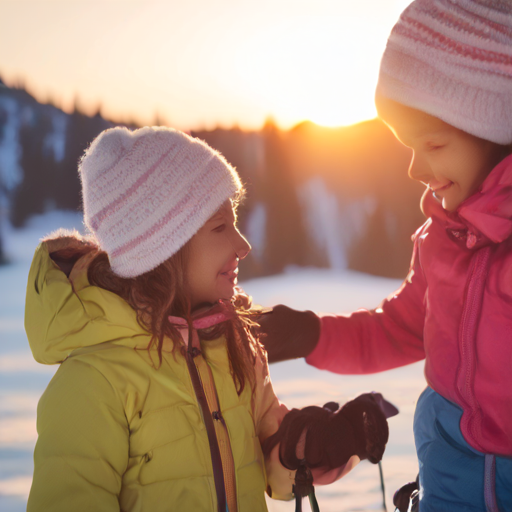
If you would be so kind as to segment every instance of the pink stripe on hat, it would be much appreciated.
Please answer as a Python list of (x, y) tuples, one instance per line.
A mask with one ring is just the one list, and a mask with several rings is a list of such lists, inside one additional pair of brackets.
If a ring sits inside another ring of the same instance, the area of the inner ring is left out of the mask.
[[(198, 200), (187, 193), (172, 209), (168, 211), (166, 215), (152, 226), (148, 227), (144, 233), (138, 237), (131, 240), (124, 245), (119, 247), (111, 253), (112, 258), (116, 258), (121, 256), (144, 242), (164, 229), (171, 226), (168, 225), (173, 223), (172, 228), (177, 230), (184, 228), (184, 224), (190, 222), (194, 212), (190, 208), (190, 203), (194, 203), (194, 209), (202, 209), (209, 200), (209, 194)], [(178, 224), (174, 221), (181, 211), (188, 211), (190, 215)], [(220, 176), (219, 182), (224, 177)]]
[[(396, 28), (397, 33), (419, 42), (424, 40), (419, 35), (420, 30), (431, 37), (431, 44), (426, 40), (424, 41), (426, 45), (435, 48), (440, 48), (455, 55), (459, 55), (463, 57), (468, 57), (474, 60), (486, 61), (508, 65), (512, 64), (512, 56), (507, 54), (489, 51), (456, 41), (434, 30), (428, 26), (404, 15), (404, 21), (410, 22), (411, 28), (399, 27)], [(480, 37), (484, 37), (485, 31), (473, 31), (474, 35)]]
[(90, 224), (96, 231), (98, 228), (100, 223), (123, 202), (128, 201), (133, 194), (135, 194), (139, 187), (143, 185), (158, 168), (163, 160), (169, 153), (171, 149), (169, 151), (165, 152), (154, 165), (153, 165), (141, 176), (137, 180), (128, 190), (111, 203), (107, 204), (103, 209), (90, 219)]

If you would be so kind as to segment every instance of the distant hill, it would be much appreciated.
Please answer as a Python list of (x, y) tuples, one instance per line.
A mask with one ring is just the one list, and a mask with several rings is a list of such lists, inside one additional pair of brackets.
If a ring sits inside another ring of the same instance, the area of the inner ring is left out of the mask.
[[(237, 128), (192, 132), (222, 152), (238, 170), (246, 186), (247, 196), (240, 209), (240, 227), (253, 245), (253, 251), (240, 267), (245, 278), (282, 272), (289, 265), (348, 268), (391, 277), (404, 277), (407, 271), (412, 246), (409, 238), (423, 220), (418, 204), (422, 188), (407, 178), (409, 153), (380, 121), (373, 120), (343, 128), (324, 128), (308, 122), (302, 123), (287, 131), (281, 131), (269, 121), (260, 131), (247, 132)], [(53, 209), (80, 210), (81, 204), (77, 164), (85, 149), (99, 132), (115, 124), (99, 115), (87, 116), (77, 107), (71, 115), (52, 105), (39, 103), (22, 88), (9, 88), (0, 81), (0, 215), (7, 216), (14, 226), (21, 227), (30, 215)], [(2, 251), (0, 232), (0, 261)]]

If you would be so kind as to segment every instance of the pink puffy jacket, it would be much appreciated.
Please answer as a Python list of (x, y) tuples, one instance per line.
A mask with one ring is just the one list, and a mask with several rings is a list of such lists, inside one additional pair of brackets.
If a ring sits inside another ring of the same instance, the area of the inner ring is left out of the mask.
[(317, 347), (307, 359), (308, 364), (338, 373), (351, 374), (373, 373), (405, 365), (426, 358), (425, 374), (428, 384), (439, 394), (462, 407), (461, 430), (469, 445), (482, 452), (512, 457), (512, 154), (495, 167), (477, 193), (461, 203), (456, 212), (447, 213), (428, 191), (423, 195), (422, 208), (429, 220), (415, 233), (411, 271), (399, 290), (384, 301), (379, 308), (371, 311), (360, 310), (348, 316), (323, 316), (321, 322), (321, 336)]

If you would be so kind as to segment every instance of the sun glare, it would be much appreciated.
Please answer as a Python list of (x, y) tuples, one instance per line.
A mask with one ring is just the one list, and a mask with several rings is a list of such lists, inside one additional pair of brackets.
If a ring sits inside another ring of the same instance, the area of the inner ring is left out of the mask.
[(318, 124), (329, 126), (349, 125), (376, 116), (373, 98), (379, 66), (379, 52), (374, 48), (383, 46), (387, 34), (377, 27), (366, 26), (364, 32), (359, 23), (352, 23), (350, 19), (334, 20), (325, 17), (309, 18), (302, 17), (288, 20), (272, 27), (240, 43), (237, 66), (238, 77), (245, 88), (251, 89), (253, 95), (259, 98), (260, 103), (271, 112), (281, 125), (289, 126), (307, 118)]
[(344, 98), (339, 98), (339, 104), (332, 105), (332, 98), (328, 98), (323, 102), (317, 102), (305, 118), (312, 121), (317, 124), (328, 127), (346, 126), (360, 122), (367, 119), (371, 119), (377, 116), (377, 112), (372, 100), (372, 96), (362, 95), (358, 97), (355, 97), (352, 103)]

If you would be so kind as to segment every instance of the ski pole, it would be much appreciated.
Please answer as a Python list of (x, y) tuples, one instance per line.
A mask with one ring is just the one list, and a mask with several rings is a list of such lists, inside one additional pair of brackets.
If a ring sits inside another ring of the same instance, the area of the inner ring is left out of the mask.
[(313, 483), (313, 478), (311, 472), (307, 466), (305, 459), (302, 459), (296, 472), (295, 479), (295, 483), (292, 490), (295, 495), (296, 505), (295, 512), (302, 512), (302, 498), (308, 496), (312, 512), (320, 512), (317, 500), (316, 499)]
[(381, 487), (383, 499), (383, 511), (387, 512), (386, 500), (385, 493), (385, 487), (383, 473), (382, 465), (382, 461), (378, 461), (379, 470)]

